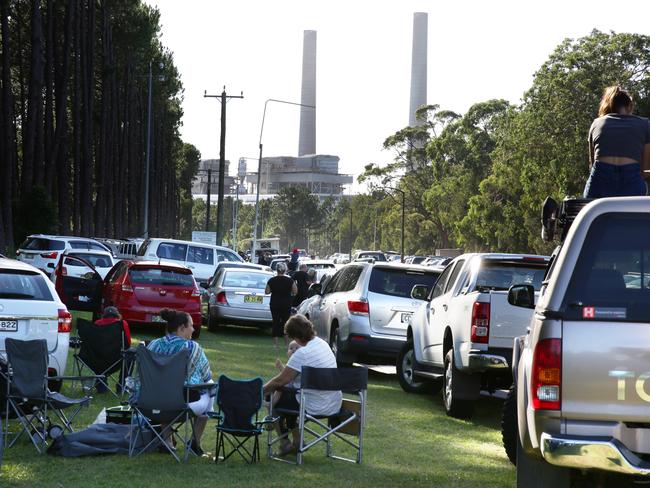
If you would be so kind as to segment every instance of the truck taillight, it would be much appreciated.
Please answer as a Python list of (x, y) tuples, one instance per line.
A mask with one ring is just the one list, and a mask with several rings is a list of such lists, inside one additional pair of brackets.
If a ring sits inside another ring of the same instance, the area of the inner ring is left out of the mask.
[(366, 301), (349, 301), (347, 302), (349, 313), (353, 314), (364, 315), (369, 314), (369, 303)]
[(533, 409), (537, 410), (541, 409), (548, 410), (560, 410), (561, 406), (561, 339), (544, 339), (539, 341), (535, 348), (532, 365), (532, 379), (531, 383), (532, 393), (532, 403)]
[(480, 343), (488, 343), (490, 322), (490, 303), (475, 302), (473, 306), (471, 324), (471, 342)]
[(71, 327), (72, 317), (70, 313), (65, 309), (58, 309), (58, 333), (71, 333)]
[(225, 304), (227, 304), (226, 293), (222, 291), (216, 295), (216, 303)]

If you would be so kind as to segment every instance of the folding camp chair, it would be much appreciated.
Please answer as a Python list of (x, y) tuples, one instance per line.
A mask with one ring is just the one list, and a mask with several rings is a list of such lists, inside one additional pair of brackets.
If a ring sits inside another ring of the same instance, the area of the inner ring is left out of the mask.
[[(326, 442), (326, 455), (331, 458), (360, 464), (362, 460), (363, 436), (364, 431), (368, 373), (367, 368), (321, 368), (303, 367), (301, 372), (300, 397), (299, 403), (300, 407), (298, 411), (271, 408), (271, 415), (284, 414), (297, 415), (300, 440), (296, 455), (295, 464), (302, 464), (302, 455), (309, 449), (320, 442)], [(307, 390), (341, 391), (346, 395), (356, 395), (356, 400), (344, 397), (341, 409), (338, 413), (330, 416), (313, 415), (306, 411), (305, 394)], [(349, 458), (333, 454), (333, 437), (352, 447), (356, 452), (356, 458)], [(268, 449), (268, 455), (271, 459), (288, 462), (287, 459), (275, 456), (272, 451), (273, 445), (283, 439), (288, 439), (289, 431), (274, 438), (273, 432), (269, 430)], [(356, 443), (350, 438), (357, 438)], [(312, 438), (307, 439), (307, 434)]]
[[(139, 389), (131, 401), (132, 415), (131, 425), (132, 431), (129, 448), (129, 456), (134, 457), (159, 445), (167, 449), (178, 462), (182, 461), (173, 446), (167, 442), (167, 437), (177, 440), (185, 447), (184, 460), (188, 459), (190, 453), (194, 453), (191, 448), (192, 433), (190, 419), (192, 412), (188, 406), (188, 394), (184, 388), (188, 365), (189, 349), (184, 349), (173, 355), (167, 355), (156, 353), (141, 345), (136, 350), (136, 364)], [(150, 442), (138, 444), (140, 437), (152, 434)], [(181, 435), (181, 430), (184, 426), (184, 435)]]
[[(104, 326), (99, 326), (88, 320), (77, 319), (77, 330), (79, 337), (79, 349), (73, 355), (76, 372), (80, 376), (86, 367), (99, 377), (97, 381), (93, 382), (94, 387), (102, 385), (120, 400), (122, 396), (125, 377), (129, 374), (125, 357), (125, 346), (124, 331), (120, 320)], [(111, 382), (115, 385), (115, 392), (111, 387)]]
[[(260, 460), (259, 445), (259, 437), (265, 424), (269, 426), (274, 422), (269, 418), (258, 420), (263, 397), (263, 382), (260, 377), (248, 380), (233, 380), (221, 374), (218, 381), (216, 402), (218, 409), (216, 417), (220, 419), (216, 428), (217, 432), (215, 462), (224, 461), (236, 452), (248, 463), (252, 464)], [(246, 443), (253, 438), (253, 444), (252, 451), (248, 449)], [(226, 454), (226, 441), (230, 450)]]
[[(74, 399), (57, 392), (51, 392), (48, 388), (48, 380), (68, 380), (77, 381), (85, 378), (73, 376), (48, 377), (47, 370), (49, 358), (47, 344), (45, 339), (25, 341), (7, 338), (5, 344), (8, 363), (7, 386), (7, 405), (5, 415), (5, 425), (8, 432), (9, 418), (15, 415), (21, 426), (21, 430), (8, 442), (7, 432), (5, 432), (5, 443), (11, 448), (25, 431), (39, 453), (43, 453), (47, 445), (47, 437), (54, 437), (54, 432), (61, 433), (64, 429), (73, 432), (71, 423), (82, 407), (90, 405), (90, 397), (86, 396)], [(50, 412), (55, 414), (62, 426), (52, 424), (48, 416)], [(75, 408), (69, 417), (64, 413), (64, 409)]]

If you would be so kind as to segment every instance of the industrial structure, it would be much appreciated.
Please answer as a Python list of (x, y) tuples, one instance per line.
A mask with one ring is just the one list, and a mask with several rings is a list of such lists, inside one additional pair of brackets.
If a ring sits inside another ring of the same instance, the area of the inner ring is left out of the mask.
[[(205, 198), (206, 193), (210, 193), (216, 200), (218, 194), (219, 184), (219, 159), (207, 159), (200, 161), (197, 174), (192, 183), (192, 193), (193, 197), (200, 197)], [(227, 194), (229, 189), (234, 186), (235, 181), (235, 177), (228, 175), (229, 171), (229, 161), (225, 160), (225, 172), (224, 185)], [(210, 192), (208, 192), (208, 178), (210, 181)]]
[(412, 56), (411, 71), (411, 80), (409, 114), (409, 126), (413, 127), (417, 125), (422, 125), (424, 121), (416, 119), (416, 110), (427, 104), (427, 54), (428, 32), (428, 14), (421, 12), (415, 12), (413, 20)]

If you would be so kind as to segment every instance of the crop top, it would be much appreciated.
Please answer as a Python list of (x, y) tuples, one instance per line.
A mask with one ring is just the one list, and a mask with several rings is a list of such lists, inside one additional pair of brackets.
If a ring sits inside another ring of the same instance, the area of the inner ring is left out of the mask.
[(589, 131), (589, 144), (593, 149), (594, 161), (598, 161), (600, 157), (626, 157), (642, 162), (645, 143), (650, 145), (650, 123), (647, 118), (632, 115), (614, 114), (608, 114), (594, 120)]

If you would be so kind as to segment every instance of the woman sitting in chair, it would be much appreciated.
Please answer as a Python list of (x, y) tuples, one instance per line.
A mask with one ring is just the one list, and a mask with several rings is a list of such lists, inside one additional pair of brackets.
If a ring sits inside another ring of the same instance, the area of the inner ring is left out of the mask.
[[(183, 349), (189, 349), (190, 353), (186, 383), (190, 385), (195, 385), (213, 382), (209, 362), (201, 346), (191, 339), (194, 330), (192, 318), (188, 313), (163, 308), (160, 312), (161, 318), (167, 322), (166, 329), (167, 333), (164, 337), (153, 340), (148, 344), (147, 348), (159, 354), (174, 354)], [(208, 419), (205, 413), (213, 410), (214, 398), (207, 389), (199, 393), (195, 391), (190, 391), (190, 401), (188, 405), (196, 416), (194, 424), (194, 438), (192, 442), (192, 448), (197, 454), (201, 454), (200, 441)]]
[[(301, 373), (303, 366), (318, 368), (337, 368), (337, 363), (329, 345), (323, 340), (316, 336), (312, 323), (302, 315), (298, 314), (289, 318), (285, 325), (284, 330), (289, 339), (293, 340), (301, 347), (292, 354), (283, 370), (263, 387), (265, 395), (281, 389), (293, 382), (296, 376)], [(309, 414), (328, 416), (340, 412), (342, 400), (342, 391), (337, 391), (305, 390), (305, 409)], [(278, 455), (282, 456), (296, 452), (299, 445), (299, 435), (296, 428), (296, 417), (291, 415), (285, 415), (286, 426), (280, 425), (281, 432), (287, 432), (287, 428), (293, 431), (293, 445), (287, 439), (283, 439)], [(301, 408), (298, 402), (299, 394), (284, 390), (274, 408), (297, 411)]]

